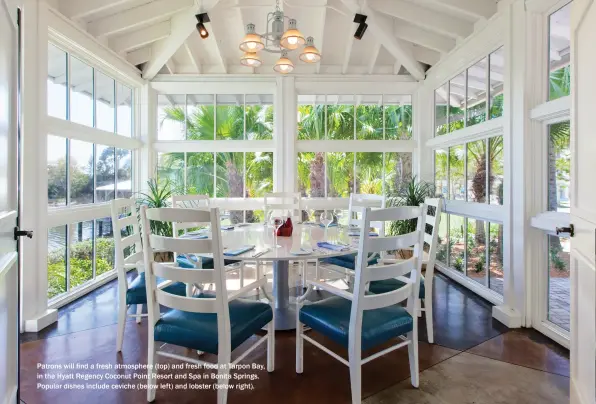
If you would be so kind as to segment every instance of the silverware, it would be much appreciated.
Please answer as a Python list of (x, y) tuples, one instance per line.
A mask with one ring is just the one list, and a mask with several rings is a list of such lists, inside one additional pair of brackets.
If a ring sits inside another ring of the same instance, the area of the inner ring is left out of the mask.
[(257, 253), (253, 255), (252, 254), (252, 258), (257, 258), (269, 252), (270, 250), (268, 247), (267, 249)]

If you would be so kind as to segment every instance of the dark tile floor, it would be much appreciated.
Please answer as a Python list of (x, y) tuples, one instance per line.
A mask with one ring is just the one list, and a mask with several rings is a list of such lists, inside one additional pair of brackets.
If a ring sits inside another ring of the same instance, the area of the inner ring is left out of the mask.
[[(406, 350), (395, 351), (365, 365), (363, 369), (363, 399), (371, 403), (417, 402), (424, 403), (500, 403), (504, 401), (489, 394), (478, 395), (483, 383), (498, 391), (501, 383), (507, 402), (526, 403), (559, 403), (568, 396), (569, 352), (532, 330), (509, 330), (491, 318), (492, 307), (488, 302), (440, 275), (436, 275), (434, 295), (435, 345), (426, 344), (424, 317), (419, 320), (421, 387), (415, 391), (409, 383), (409, 370)], [(62, 364), (67, 362), (104, 364), (108, 365), (146, 363), (146, 319), (139, 326), (132, 321), (127, 325), (123, 353), (115, 352), (117, 302), (117, 284), (111, 282), (85, 297), (61, 309), (58, 323), (39, 333), (23, 334), (21, 338), (21, 399), (27, 404), (64, 402), (101, 403), (107, 400), (116, 403), (146, 403), (145, 390), (86, 390), (82, 391), (42, 390), (37, 387), (38, 363)], [(304, 374), (295, 374), (295, 332), (277, 332), (276, 337), (276, 368), (274, 373), (261, 372), (253, 383), (255, 390), (231, 391), (228, 398), (229, 403), (261, 402), (266, 403), (350, 403), (349, 373), (346, 367), (306, 342), (304, 354)], [(195, 402), (199, 396), (202, 402), (215, 402), (215, 393), (211, 391), (157, 391), (157, 402), (181, 404)], [(263, 345), (241, 362), (265, 364), (265, 350)], [(345, 357), (345, 351), (313, 333), (313, 337)], [(518, 385), (514, 379), (522, 377), (532, 381), (532, 386)], [(169, 347), (175, 353), (197, 355), (181, 348)], [(245, 344), (234, 352), (232, 359), (246, 348)], [(113, 373), (134, 374), (129, 370), (114, 370)], [(442, 379), (446, 374), (451, 383), (448, 387)], [(215, 362), (215, 357), (208, 355), (203, 360)], [(166, 358), (165, 363), (180, 363)], [(406, 401), (395, 397), (411, 397)], [(464, 394), (468, 390), (477, 393)]]

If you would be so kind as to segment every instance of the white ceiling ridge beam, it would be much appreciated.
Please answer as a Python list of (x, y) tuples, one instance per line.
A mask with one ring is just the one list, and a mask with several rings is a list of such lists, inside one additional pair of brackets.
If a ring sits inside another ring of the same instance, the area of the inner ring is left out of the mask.
[(397, 37), (408, 41), (442, 53), (447, 53), (453, 49), (456, 45), (455, 40), (425, 29), (404, 21), (401, 21), (395, 24), (394, 32)]
[(194, 0), (158, 0), (148, 4), (130, 9), (95, 21), (91, 21), (87, 26), (89, 33), (97, 37), (102, 37), (136, 29), (148, 25), (176, 14), (184, 10), (192, 15), (191, 9), (196, 8)]
[(60, 0), (59, 7), (61, 13), (70, 19), (79, 19), (88, 17), (99, 12), (104, 12), (110, 9), (130, 2), (132, 0)]
[(393, 0), (389, 1), (379, 0), (369, 0), (368, 4), (378, 11), (428, 30), (441, 34), (446, 35), (454, 39), (460, 38), (462, 39), (472, 34), (474, 30), (474, 26), (471, 22), (451, 16), (443, 13), (437, 12), (429, 8), (420, 6), (403, 0)]
[(315, 46), (319, 51), (321, 55), (321, 60), (316, 65), (315, 70), (318, 75), (320, 72), (321, 61), (324, 57), (323, 53), (324, 43), (324, 35), (326, 22), (327, 12), (327, 0), (324, 0), (324, 4), (321, 5), (319, 11), (317, 13), (320, 19), (320, 23), (317, 32), (318, 36), (314, 37), (315, 42)]
[[(355, 24), (350, 23), (348, 31), (347, 41), (344, 52), (344, 56), (341, 73), (346, 74), (348, 70), (352, 51), (354, 44), (355, 39), (354, 34)], [(320, 72), (320, 66), (319, 69)]]
[(126, 55), (126, 59), (132, 64), (136, 66), (147, 62), (151, 59), (152, 51), (151, 46), (148, 46), (129, 52)]
[(170, 21), (165, 21), (132, 32), (115, 36), (108, 41), (110, 46), (116, 53), (130, 52), (136, 49), (141, 48), (152, 43), (165, 38), (170, 35), (171, 31)]
[(472, 19), (488, 19), (497, 12), (497, 2), (493, 0), (422, 0), (422, 1), (436, 5), (442, 8), (451, 10)]
[(201, 74), (201, 65), (198, 53), (196, 49), (196, 41), (193, 39), (195, 38), (192, 34), (188, 38), (184, 43), (184, 48), (197, 74)]
[(366, 5), (364, 7), (360, 7), (356, 0), (341, 0), (353, 14), (360, 13), (367, 15), (368, 33), (375, 36), (378, 40), (396, 60), (400, 61), (407, 71), (417, 80), (424, 80), (425, 76), (425, 71), (422, 65), (415, 58), (410, 48), (406, 46), (393, 35), (393, 28), (391, 23), (386, 16), (381, 15)]
[(374, 47), (372, 55), (370, 60), (369, 61), (368, 70), (368, 74), (373, 74), (374, 68), (380, 52), (382, 46), (380, 42), (377, 42)]

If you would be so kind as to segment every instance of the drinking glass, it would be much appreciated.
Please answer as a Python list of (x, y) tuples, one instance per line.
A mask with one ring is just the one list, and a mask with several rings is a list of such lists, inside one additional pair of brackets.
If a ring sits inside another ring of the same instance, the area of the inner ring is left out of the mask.
[(287, 213), (282, 210), (271, 210), (269, 217), (269, 223), (275, 230), (274, 234), (274, 238), (275, 248), (280, 248), (281, 246), (277, 244), (278, 239), (277, 233), (280, 227), (286, 222), (287, 218)]
[(329, 226), (333, 221), (334, 217), (332, 212), (326, 210), (321, 214), (320, 221), (325, 227), (325, 238), (327, 238), (327, 235)]

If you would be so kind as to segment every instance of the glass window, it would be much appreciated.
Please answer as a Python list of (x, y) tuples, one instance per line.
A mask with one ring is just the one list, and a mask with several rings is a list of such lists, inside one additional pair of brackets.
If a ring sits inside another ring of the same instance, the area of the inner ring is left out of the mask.
[(480, 140), (475, 142), (471, 142), (467, 144), (467, 200), (471, 202), (478, 202), (482, 203), (486, 202), (486, 183), (487, 179), (486, 164), (486, 144), (485, 140)]
[(449, 106), (448, 100), (449, 98), (449, 84), (445, 83), (444, 85), (435, 90), (435, 136), (440, 136), (445, 134), (449, 132), (448, 122)]
[(215, 120), (214, 95), (187, 95), (187, 106), (186, 108), (188, 120), (187, 118), (186, 139), (189, 140), (213, 140), (215, 132)]
[(245, 108), (246, 114), (246, 140), (269, 140), (273, 139), (274, 121), (273, 98), (273, 94), (267, 94), (263, 95), (245, 95), (246, 104)]
[(464, 218), (460, 216), (449, 215), (449, 265), (458, 271), (464, 273), (465, 269), (464, 235)]
[(66, 253), (67, 239), (67, 226), (61, 226), (57, 227), (51, 228), (48, 231), (48, 257), (47, 261), (48, 279), (48, 298), (50, 299), (59, 295), (67, 291), (67, 280), (66, 265), (67, 257)]
[(549, 100), (553, 100), (561, 97), (570, 95), (570, 40), (571, 36), (570, 21), (571, 2), (554, 13), (549, 18)]
[(487, 63), (488, 59), (484, 58), (468, 69), (467, 88), (467, 126), (471, 126), (486, 121), (487, 103), (487, 96), (486, 92), (487, 88)]
[(244, 95), (239, 94), (235, 95), (221, 94), (216, 95), (216, 115), (215, 119), (216, 125), (216, 140), (240, 140), (244, 139)]
[(116, 149), (117, 164), (118, 168), (116, 182), (117, 198), (131, 198), (133, 189), (132, 184), (132, 153), (130, 150), (122, 149)]
[(362, 194), (370, 194), (383, 195), (383, 152), (367, 152), (365, 153), (356, 153), (356, 181), (355, 192)]
[(213, 198), (214, 194), (214, 153), (186, 153), (187, 194), (196, 194), (207, 195)]
[(490, 107), (490, 118), (492, 119), (500, 117), (503, 115), (503, 109), (504, 97), (503, 93), (504, 81), (504, 69), (505, 65), (504, 60), (504, 51), (502, 47), (489, 55), (490, 67)]
[(110, 217), (98, 219), (95, 220), (95, 276), (99, 276), (114, 269), (114, 260), (115, 248), (114, 244), (112, 223)]
[(378, 95), (364, 95), (357, 97), (358, 103), (356, 110), (356, 140), (383, 140), (383, 117), (382, 96)]
[(120, 83), (116, 83), (117, 120), (117, 133), (121, 135), (131, 137), (133, 132), (133, 94), (132, 89)]
[(240, 152), (221, 152), (216, 154), (217, 162), (216, 171), (217, 178), (216, 183), (216, 197), (231, 198), (242, 198), (244, 195), (244, 153)]
[(298, 190), (304, 197), (314, 198), (325, 197), (325, 153), (319, 152), (300, 152), (297, 157), (298, 181)]
[(273, 152), (246, 152), (246, 198), (263, 197), (267, 193), (273, 192)]
[(69, 164), (70, 170), (69, 174), (70, 192), (70, 205), (94, 203), (94, 180), (93, 176), (94, 170), (94, 144), (76, 140), (70, 140), (70, 145)]
[(164, 184), (169, 183), (170, 189), (177, 194), (184, 194), (185, 192), (184, 174), (185, 166), (185, 153), (158, 153), (158, 164), (157, 171), (159, 184)]
[(547, 317), (548, 321), (553, 323), (568, 331), (570, 330), (570, 239), (549, 235), (548, 238), (548, 251), (549, 255), (548, 260), (548, 287), (547, 306), (548, 310)]
[(94, 221), (79, 222), (69, 226), (69, 261), (70, 267), (69, 276), (70, 290), (82, 285), (94, 278), (94, 255), (93, 251)]
[(464, 71), (450, 81), (449, 86), (449, 100), (451, 105), (449, 113), (449, 132), (451, 132), (464, 128), (465, 124), (464, 120), (465, 112), (466, 90), (466, 72)]
[[(331, 152), (326, 154), (327, 160), (326, 165), (328, 197), (341, 197), (348, 198), (350, 193), (354, 192), (354, 153), (346, 152)], [(320, 177), (316, 179), (318, 183)], [(317, 170), (317, 178), (319, 174)]]
[(463, 145), (449, 147), (449, 188), (450, 186), (449, 198), (455, 200), (459, 200), (466, 201), (466, 191), (464, 175), (465, 157)]
[(67, 139), (60, 137), (48, 135), (47, 156), (48, 184), (48, 206), (55, 207), (66, 205), (67, 193), (67, 163), (66, 161)]
[(95, 69), (95, 88), (96, 128), (110, 132), (115, 132), (115, 80), (96, 70)]
[(185, 95), (169, 95), (159, 94), (157, 98), (158, 106), (158, 140), (185, 140), (185, 123), (186, 119), (185, 112)]
[(70, 59), (70, 77), (69, 81), (70, 91), (70, 120), (74, 122), (88, 126), (93, 128), (94, 118), (93, 107), (94, 75), (93, 68), (76, 58), (71, 56)]
[(490, 204), (499, 205), (503, 205), (503, 178), (504, 173), (503, 154), (503, 136), (497, 136), (489, 139), (489, 178)]
[(327, 109), (327, 139), (332, 140), (353, 140), (355, 137), (355, 97), (352, 95), (327, 95), (326, 99)]
[(297, 131), (298, 131), (298, 140), (321, 140), (325, 139), (325, 96), (321, 95), (298, 95)]
[(412, 138), (412, 121), (413, 117), (412, 112), (412, 104), (410, 95), (384, 95), (383, 97), (385, 120), (385, 139), (390, 140), (407, 140)]
[(491, 223), (489, 225), (489, 269), (490, 267), (489, 276), (489, 285), (490, 289), (503, 296), (503, 224)]
[(63, 119), (67, 119), (67, 53), (50, 43), (48, 43), (48, 67), (47, 90), (47, 112), (49, 116)]
[(570, 204), (570, 183), (571, 165), (570, 136), (570, 121), (565, 121), (550, 125), (548, 129), (549, 136), (548, 143), (548, 211), (569, 212)]
[(115, 195), (115, 148), (101, 145), (96, 145), (96, 167), (95, 202), (106, 202), (114, 199)]
[(389, 196), (395, 196), (404, 186), (407, 183), (412, 179), (413, 172), (412, 171), (412, 153), (402, 152), (389, 152), (385, 154), (385, 193)]
[(436, 257), (436, 261), (448, 266), (449, 241), (448, 231), (449, 227), (448, 218), (448, 214), (444, 213), (441, 213), (440, 223), (438, 230), (438, 243)]
[(467, 271), (466, 273), (468, 277), (484, 286), (487, 286), (486, 259), (486, 222), (477, 219), (467, 218), (467, 255), (466, 253), (467, 260)]
[(434, 151), (435, 167), (435, 193), (437, 197), (449, 197), (448, 186), (448, 154), (447, 150), (440, 149)]

